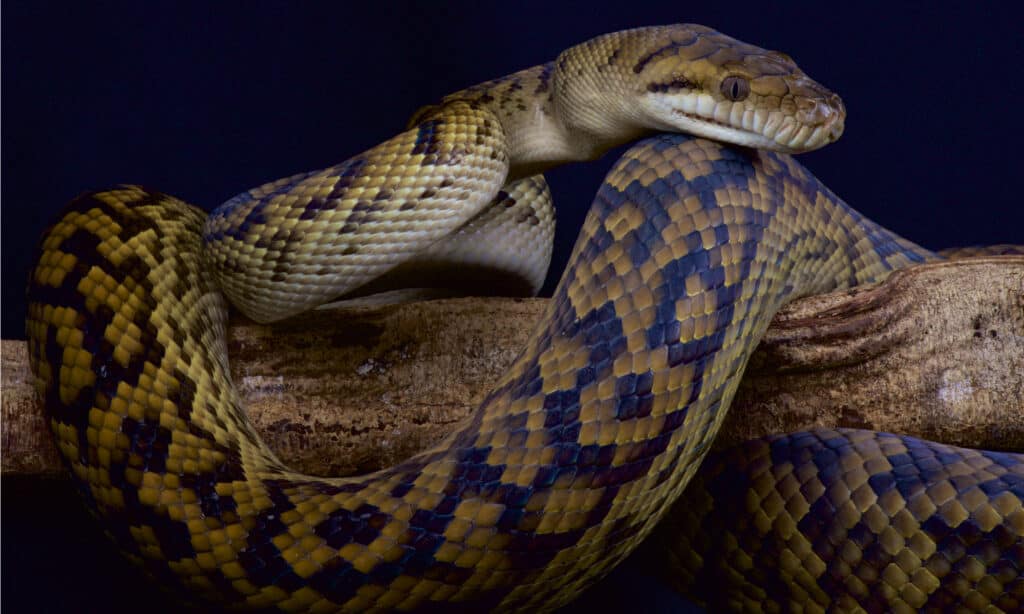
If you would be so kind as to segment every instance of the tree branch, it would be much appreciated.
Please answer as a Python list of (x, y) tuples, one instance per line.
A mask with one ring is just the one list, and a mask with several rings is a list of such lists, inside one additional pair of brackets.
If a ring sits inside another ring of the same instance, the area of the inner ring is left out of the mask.
[[(719, 440), (723, 444), (770, 433), (818, 426), (851, 426), (913, 434), (960, 445), (1024, 450), (1024, 256), (978, 258), (925, 265), (895, 273), (883, 284), (798, 301), (780, 313), (750, 363)], [(348, 475), (391, 465), (438, 441), (476, 407), (492, 384), (514, 359), (548, 302), (543, 299), (472, 298), (440, 300), (379, 307), (351, 307), (317, 312), (268, 327), (235, 319), (228, 336), (232, 375), (258, 431), (281, 458), (298, 470), (320, 475)], [(25, 341), (2, 341), (2, 474), (54, 474), (61, 468), (30, 379)]]

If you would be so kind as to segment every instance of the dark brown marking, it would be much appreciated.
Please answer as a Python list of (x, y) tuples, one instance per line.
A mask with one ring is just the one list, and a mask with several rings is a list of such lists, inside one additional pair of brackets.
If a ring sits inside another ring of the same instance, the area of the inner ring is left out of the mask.
[(682, 77), (678, 77), (668, 82), (662, 83), (649, 83), (647, 87), (648, 91), (653, 92), (665, 92), (682, 89), (697, 89), (697, 85), (694, 83)]
[(535, 96), (548, 91), (550, 86), (550, 80), (554, 65), (552, 61), (544, 65), (538, 76), (538, 84), (534, 91)]
[(676, 41), (672, 41), (663, 46), (656, 49), (642, 56), (633, 67), (633, 72), (637, 74), (643, 71), (646, 66), (653, 60), (663, 55), (672, 50), (690, 46), (700, 38), (698, 37), (684, 43)]

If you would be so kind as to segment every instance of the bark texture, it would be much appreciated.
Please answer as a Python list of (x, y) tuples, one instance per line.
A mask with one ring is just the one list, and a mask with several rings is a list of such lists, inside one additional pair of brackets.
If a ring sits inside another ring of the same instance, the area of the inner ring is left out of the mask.
[[(779, 313), (751, 361), (718, 443), (722, 445), (771, 433), (817, 426), (847, 426), (906, 433), (965, 446), (1024, 451), (1024, 256), (981, 257), (926, 265), (895, 273), (881, 284), (798, 301)], [(548, 302), (543, 299), (471, 298), (324, 310), (267, 327), (238, 319), (230, 329), (229, 350), (233, 376), (259, 432), (280, 457), (295, 468), (316, 475), (350, 475), (391, 465), (438, 441), (477, 406), (490, 387), (517, 355)], [(24, 341), (2, 341), (2, 470), (4, 474), (54, 474), (61, 468), (32, 385)]]

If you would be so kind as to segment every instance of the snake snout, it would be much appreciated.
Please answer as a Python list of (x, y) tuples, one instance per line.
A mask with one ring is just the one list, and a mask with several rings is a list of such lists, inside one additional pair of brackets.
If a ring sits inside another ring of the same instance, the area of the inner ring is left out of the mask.
[(798, 101), (797, 119), (804, 124), (815, 126), (830, 124), (837, 122), (842, 123), (846, 113), (845, 108), (840, 97), (834, 93), (826, 97), (804, 98)]
[(844, 132), (846, 111), (845, 106), (838, 95), (827, 91), (815, 91), (813, 95), (797, 99), (795, 118), (802, 125), (811, 128), (816, 136), (809, 139), (807, 145), (811, 147), (818, 147), (836, 141)]
[(845, 125), (846, 110), (841, 98), (836, 94), (831, 94), (828, 105), (832, 112), (826, 120), (827, 135), (830, 141), (837, 141), (844, 131)]

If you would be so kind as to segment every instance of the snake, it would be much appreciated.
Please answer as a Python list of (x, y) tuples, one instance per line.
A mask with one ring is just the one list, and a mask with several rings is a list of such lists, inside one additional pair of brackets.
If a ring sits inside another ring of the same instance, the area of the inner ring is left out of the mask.
[[(747, 359), (777, 309), (794, 298), (880, 280), (893, 270), (937, 257), (853, 211), (790, 155), (834, 142), (844, 130), (845, 110), (839, 97), (805, 75), (787, 55), (749, 45), (703, 26), (684, 24), (611, 32), (567, 49), (551, 62), (463, 90), (417, 112), (406, 131), (339, 165), (278, 180), (237, 195), (211, 214), (156, 190), (128, 185), (83, 194), (69, 203), (41, 239), (28, 284), (27, 338), (31, 365), (58, 448), (83, 499), (124, 554), (188, 602), (239, 609), (325, 612), (430, 609), (534, 611), (560, 608), (616, 566), (651, 533), (699, 469), (732, 400)], [(225, 336), (230, 302), (249, 318), (268, 322), (295, 315), (401, 270), (416, 271), (419, 252), (430, 262), (457, 262), (517, 233), (498, 261), (528, 250), (534, 264), (508, 265), (527, 289), (539, 285), (535, 267), (550, 257), (534, 237), (550, 232), (549, 194), (538, 173), (556, 164), (593, 159), (614, 146), (640, 139), (616, 162), (597, 192), (561, 280), (525, 348), (471, 416), (444, 440), (399, 464), (362, 476), (322, 477), (293, 472), (259, 439), (229, 377)], [(954, 528), (974, 529), (973, 540), (1002, 547), (1010, 568), (978, 558), (950, 589), (921, 579), (944, 576), (924, 558), (902, 560), (906, 583), (884, 593), (894, 609), (914, 591), (968, 607), (995, 585), (1008, 597), (991, 604), (1021, 603), (1022, 456), (1006, 453), (978, 466), (968, 452), (947, 449), (928, 458), (892, 451), (888, 436), (871, 434), (875, 447), (953, 484), (953, 491), (919, 487), (935, 504), (892, 508), (882, 503), (906, 464), (870, 460), (871, 446), (854, 437), (842, 459), (864, 456), (869, 489), (855, 489), (839, 518), (898, 533), (941, 558), (970, 547), (945, 539)], [(781, 610), (807, 596), (816, 576), (792, 572), (761, 595), (760, 608)], [(1001, 513), (1000, 533), (985, 536), (947, 511), (951, 500), (974, 513), (979, 498)], [(736, 533), (724, 548), (743, 566), (758, 557), (750, 533)], [(834, 499), (849, 478), (827, 468), (819, 479)], [(965, 470), (976, 467), (991, 476), (961, 490)], [(828, 520), (834, 508), (816, 506), (808, 526)], [(811, 596), (839, 594), (832, 581)], [(853, 555), (837, 546), (821, 560)], [(825, 449), (833, 450), (831, 435), (817, 434)]]

